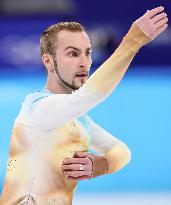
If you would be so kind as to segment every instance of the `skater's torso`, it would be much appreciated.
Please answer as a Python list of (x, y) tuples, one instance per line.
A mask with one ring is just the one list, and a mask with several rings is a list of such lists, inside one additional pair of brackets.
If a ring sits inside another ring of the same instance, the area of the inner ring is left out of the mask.
[(32, 127), (26, 126), (24, 124), (16, 123), (13, 130), (10, 148), (10, 156), (8, 161), (6, 178), (0, 203), (2, 205), (7, 205), (24, 204), (25, 201), (31, 201), (27, 204), (48, 205), (58, 204), (63, 205), (70, 205), (72, 200), (73, 191), (76, 186), (77, 182), (66, 178), (61, 171), (61, 166), (64, 159), (72, 157), (75, 151), (87, 151), (88, 147), (89, 136), (88, 133), (78, 120), (72, 120), (61, 127), (50, 131), (42, 132)]

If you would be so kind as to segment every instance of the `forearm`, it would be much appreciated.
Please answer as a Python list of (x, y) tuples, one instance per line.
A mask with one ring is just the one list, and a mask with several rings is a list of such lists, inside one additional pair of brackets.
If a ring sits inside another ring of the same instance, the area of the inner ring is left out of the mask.
[(93, 154), (89, 154), (88, 156), (92, 161), (93, 166), (91, 177), (92, 178), (102, 175), (107, 174), (109, 174), (117, 171), (124, 167), (130, 161), (131, 157), (131, 153), (128, 147), (124, 144), (120, 145), (113, 146), (104, 156), (98, 156)]
[(102, 175), (106, 174), (108, 171), (108, 164), (107, 159), (103, 156), (99, 156), (91, 154), (90, 154), (87, 156), (91, 159), (92, 163), (92, 172), (90, 178), (92, 178)]
[(112, 54), (110, 58), (103, 63), (90, 78), (87, 82), (86, 86), (105, 95), (109, 95), (114, 89), (120, 81), (125, 73), (128, 67), (133, 59), (135, 55), (142, 46), (151, 40), (148, 36), (144, 34), (138, 26), (134, 23), (128, 33), (124, 38), (122, 42), (115, 52)]

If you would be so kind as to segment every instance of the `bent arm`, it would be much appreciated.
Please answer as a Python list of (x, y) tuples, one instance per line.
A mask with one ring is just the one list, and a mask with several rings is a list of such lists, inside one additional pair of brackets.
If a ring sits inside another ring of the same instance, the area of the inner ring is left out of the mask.
[[(102, 162), (105, 158), (107, 162), (107, 169), (105, 169), (105, 167), (101, 167), (100, 169), (100, 164), (99, 164), (95, 166), (99, 166), (95, 168), (98, 172), (98, 174), (101, 169), (103, 174), (107, 173), (111, 173), (115, 172), (119, 170), (129, 163), (129, 162), (131, 158), (131, 152), (127, 145), (123, 142), (117, 138), (113, 136), (108, 132), (98, 125), (87, 116), (88, 124), (89, 124), (88, 129), (90, 133), (91, 137), (91, 142), (89, 146), (89, 149), (94, 151), (103, 156), (100, 161)], [(104, 173), (103, 173), (103, 169), (108, 171)], [(103, 166), (104, 165), (105, 166), (105, 163), (101, 163), (101, 165)]]

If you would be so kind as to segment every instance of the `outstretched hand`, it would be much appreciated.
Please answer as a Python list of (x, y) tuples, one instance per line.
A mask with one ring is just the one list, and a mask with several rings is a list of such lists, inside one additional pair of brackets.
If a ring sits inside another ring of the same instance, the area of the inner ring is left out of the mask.
[(151, 10), (148, 10), (145, 14), (134, 22), (134, 24), (137, 24), (145, 34), (149, 36), (151, 39), (152, 40), (164, 31), (168, 26), (167, 22), (168, 22), (167, 14), (164, 11), (164, 7), (158, 7)]

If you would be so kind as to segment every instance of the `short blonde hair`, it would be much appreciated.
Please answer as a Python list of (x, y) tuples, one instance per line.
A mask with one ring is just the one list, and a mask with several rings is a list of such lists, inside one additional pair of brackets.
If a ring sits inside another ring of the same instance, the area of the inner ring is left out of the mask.
[(59, 22), (59, 23), (52, 25), (45, 30), (42, 34), (40, 38), (40, 52), (41, 56), (46, 53), (48, 53), (53, 56), (55, 55), (55, 50), (56, 46), (54, 42), (55, 42), (56, 36), (56, 34), (63, 30), (74, 32), (80, 32), (84, 31), (84, 27), (80, 24), (77, 22)]

